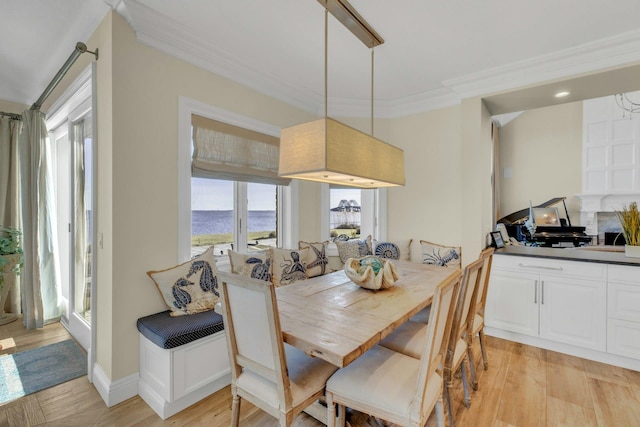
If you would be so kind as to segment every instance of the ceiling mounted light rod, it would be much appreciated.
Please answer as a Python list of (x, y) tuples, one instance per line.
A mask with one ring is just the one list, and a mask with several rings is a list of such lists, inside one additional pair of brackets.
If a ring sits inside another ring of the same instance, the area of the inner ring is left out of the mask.
[(317, 0), (328, 11), (340, 22), (368, 47), (371, 48), (383, 44), (384, 40), (366, 21), (347, 0)]

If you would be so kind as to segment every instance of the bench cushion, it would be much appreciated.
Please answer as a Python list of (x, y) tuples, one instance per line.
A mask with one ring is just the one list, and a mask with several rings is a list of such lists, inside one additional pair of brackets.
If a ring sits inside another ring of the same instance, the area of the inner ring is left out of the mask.
[(169, 310), (147, 316), (138, 319), (137, 324), (138, 330), (148, 339), (160, 347), (166, 349), (171, 349), (224, 330), (223, 319), (221, 315), (212, 310), (207, 311), (184, 316), (171, 317)]

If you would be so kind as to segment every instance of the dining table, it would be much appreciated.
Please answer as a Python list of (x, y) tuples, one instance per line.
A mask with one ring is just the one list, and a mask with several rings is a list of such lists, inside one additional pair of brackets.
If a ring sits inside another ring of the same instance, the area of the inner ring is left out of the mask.
[(301, 350), (311, 356), (319, 358), (341, 368), (348, 365), (420, 311), (431, 304), (437, 286), (445, 281), (452, 280), (461, 273), (459, 269), (405, 261), (394, 261), (398, 276), (394, 286), (385, 289), (375, 290), (366, 289), (352, 282), (342, 270), (319, 276), (277, 288), (276, 293), (280, 321), (284, 342)]

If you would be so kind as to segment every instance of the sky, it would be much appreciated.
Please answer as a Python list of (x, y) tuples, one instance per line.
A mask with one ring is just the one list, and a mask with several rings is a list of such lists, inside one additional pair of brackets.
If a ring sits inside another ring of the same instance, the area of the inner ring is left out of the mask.
[[(233, 210), (233, 182), (200, 178), (192, 178), (192, 210)], [(262, 184), (249, 183), (249, 210), (275, 210), (275, 205), (274, 186)], [(330, 207), (337, 207), (341, 199), (349, 200), (354, 199), (360, 204), (360, 189), (335, 189), (331, 190)]]

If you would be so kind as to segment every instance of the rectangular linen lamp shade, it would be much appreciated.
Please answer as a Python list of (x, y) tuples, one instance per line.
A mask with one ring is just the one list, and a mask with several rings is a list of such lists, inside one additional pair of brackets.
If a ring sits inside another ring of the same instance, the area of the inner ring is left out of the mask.
[(308, 180), (362, 188), (379, 188), (405, 185), (403, 150), (393, 146), (328, 117), (287, 128), (281, 130), (279, 166), (279, 176), (283, 177)]

